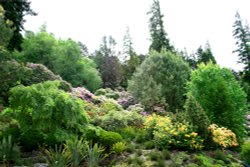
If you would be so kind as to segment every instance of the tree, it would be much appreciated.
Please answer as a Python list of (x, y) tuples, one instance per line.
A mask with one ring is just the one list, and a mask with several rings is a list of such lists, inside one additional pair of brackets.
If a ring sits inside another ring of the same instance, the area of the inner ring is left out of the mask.
[(244, 137), (245, 133), (245, 128), (244, 124), (245, 120), (245, 115), (247, 111), (247, 102), (246, 95), (230, 70), (225, 68), (221, 68), (217, 65), (210, 63), (206, 65), (202, 63), (203, 64), (198, 65), (198, 69), (192, 72), (191, 76), (191, 80), (187, 83), (187, 90), (197, 101), (205, 111), (211, 123), (214, 123), (226, 127), (231, 130), (240, 138)]
[(250, 83), (250, 29), (248, 25), (243, 25), (242, 20), (239, 13), (237, 12), (235, 16), (235, 21), (233, 25), (234, 28), (233, 35), (236, 40), (236, 44), (238, 48), (234, 51), (233, 52), (238, 54), (239, 60), (240, 63), (244, 64), (243, 79), (249, 83)]
[(49, 68), (53, 72), (61, 76), (65, 80), (72, 84), (73, 87), (80, 86), (85, 86), (88, 90), (94, 91), (100, 87), (101, 83), (101, 79), (97, 70), (94, 62), (88, 58), (82, 56), (80, 47), (76, 42), (70, 39), (66, 40), (56, 39), (53, 34), (47, 33), (45, 27), (42, 27), (39, 33), (27, 32), (22, 45), (22, 52), (15, 52), (13, 57), (14, 57), (20, 61), (26, 62), (30, 62), (42, 64)]
[(187, 51), (185, 47), (183, 52), (182, 50), (180, 53), (181, 56), (182, 54), (183, 59), (187, 62), (192, 69), (196, 69), (197, 67), (197, 59), (195, 54), (194, 53), (190, 54), (189, 55)]
[(204, 49), (203, 49), (201, 45), (199, 48), (198, 48), (196, 53), (197, 57), (197, 61), (198, 65), (200, 63), (204, 63), (206, 64), (210, 62), (210, 61), (215, 64), (216, 64), (216, 61), (211, 50), (210, 44), (207, 42)]
[(150, 46), (150, 51), (151, 49), (155, 50), (159, 52), (163, 49), (166, 49), (172, 52), (174, 51), (174, 48), (170, 43), (169, 39), (167, 38), (167, 34), (164, 29), (163, 19), (163, 15), (161, 12), (159, 0), (153, 0), (153, 3), (149, 12), (147, 13), (151, 16), (149, 20), (149, 29), (151, 37), (152, 42)]
[(136, 69), (139, 65), (141, 63), (139, 57), (136, 53), (133, 47), (133, 44), (132, 39), (129, 32), (129, 28), (127, 26), (126, 34), (124, 35), (123, 42), (123, 54), (124, 62), (121, 64), (122, 68), (121, 85), (126, 88), (128, 83), (128, 80), (131, 79), (132, 74), (134, 73)]
[(136, 71), (129, 82), (128, 89), (134, 96), (138, 100), (144, 105), (145, 105), (148, 110), (152, 110), (156, 106), (164, 107), (169, 111), (173, 111), (173, 112), (177, 109), (181, 109), (183, 105), (184, 101), (184, 96), (185, 91), (184, 87), (190, 73), (190, 69), (187, 63), (186, 64), (180, 56), (175, 54), (164, 50), (159, 53), (156, 51), (151, 51), (150, 55), (146, 58)]
[(116, 56), (115, 49), (116, 42), (115, 41), (110, 35), (108, 38), (105, 35), (102, 40), (102, 44), (100, 46), (99, 50), (94, 53), (96, 54), (92, 57), (93, 59), (96, 63), (100, 73), (101, 73), (101, 77), (103, 82), (103, 87), (108, 87), (113, 89), (119, 85), (121, 76), (120, 65), (120, 63), (118, 57)]
[(0, 5), (2, 5), (6, 12), (5, 14), (6, 20), (11, 20), (13, 23), (12, 28), (14, 28), (13, 36), (12, 37), (9, 44), (8, 45), (8, 49), (12, 51), (13, 49), (21, 50), (21, 45), (23, 38), (21, 32), (24, 28), (23, 25), (25, 21), (24, 18), (25, 15), (36, 15), (36, 14), (30, 7), (31, 2), (28, 0), (16, 0), (12, 1), (6, 0), (1, 0), (0, 3)]
[(13, 34), (13, 29), (11, 29), (12, 22), (9, 20), (5, 20), (5, 12), (2, 6), (0, 4), (0, 62), (6, 60), (6, 59), (10, 59), (10, 55), (8, 51), (6, 49)]

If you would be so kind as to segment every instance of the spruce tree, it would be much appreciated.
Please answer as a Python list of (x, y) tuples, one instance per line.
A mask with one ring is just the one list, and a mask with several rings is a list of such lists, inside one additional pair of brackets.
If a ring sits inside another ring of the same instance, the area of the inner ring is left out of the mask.
[(152, 49), (158, 51), (156, 52), (160, 52), (163, 48), (169, 51), (173, 52), (174, 50), (173, 46), (170, 44), (170, 40), (167, 38), (167, 34), (164, 29), (163, 19), (164, 15), (161, 12), (159, 0), (153, 0), (153, 3), (149, 12), (147, 13), (151, 16), (149, 20), (149, 28), (152, 42), (150, 46), (150, 50)]
[(234, 28), (233, 35), (236, 40), (236, 44), (238, 48), (232, 52), (239, 54), (238, 55), (239, 59), (239, 63), (245, 64), (244, 65), (243, 78), (246, 82), (250, 83), (250, 29), (248, 25), (246, 23), (245, 26), (242, 22), (242, 20), (239, 13), (237, 12), (235, 16), (235, 21), (233, 26)]
[(197, 57), (197, 63), (204, 63), (206, 64), (210, 62), (210, 61), (214, 64), (216, 64), (216, 61), (213, 55), (210, 44), (207, 42), (204, 49), (203, 49), (201, 45), (199, 48), (198, 48), (196, 53)]

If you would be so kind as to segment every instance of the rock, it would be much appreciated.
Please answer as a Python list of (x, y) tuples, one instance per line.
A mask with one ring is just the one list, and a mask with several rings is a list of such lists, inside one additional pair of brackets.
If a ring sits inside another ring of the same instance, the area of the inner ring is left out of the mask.
[(37, 163), (32, 166), (34, 167), (48, 167), (48, 164), (44, 163)]

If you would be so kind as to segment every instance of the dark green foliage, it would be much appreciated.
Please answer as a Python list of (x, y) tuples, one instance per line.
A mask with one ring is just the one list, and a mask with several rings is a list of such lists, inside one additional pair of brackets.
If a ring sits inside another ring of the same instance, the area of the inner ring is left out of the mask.
[(6, 166), (8, 166), (14, 162), (17, 162), (19, 160), (20, 156), (20, 150), (18, 146), (14, 143), (13, 142), (11, 136), (7, 136), (9, 137), (3, 138), (0, 142), (0, 163), (2, 164), (6, 164)]
[(20, 84), (27, 86), (38, 83), (50, 80), (52, 81), (55, 80), (59, 80), (60, 84), (60, 88), (66, 91), (68, 91), (71, 89), (71, 85), (65, 81), (62, 80), (60, 76), (56, 75), (43, 65), (39, 64), (27, 63), (29, 64), (25, 65), (14, 60), (9, 60), (5, 61), (0, 61), (0, 98), (2, 98), (5, 104), (6, 103), (8, 102), (9, 92), (10, 88), (11, 88)]
[(237, 53), (240, 61), (239, 62), (243, 64), (245, 64), (244, 65), (243, 78), (246, 82), (250, 83), (250, 29), (248, 24), (244, 25), (240, 16), (238, 12), (237, 12), (235, 16), (235, 21), (233, 26), (234, 28), (233, 35), (236, 40), (236, 44), (238, 48), (233, 52)]
[(249, 142), (245, 142), (242, 146), (241, 154), (241, 158), (249, 164), (250, 164), (250, 142), (248, 141)]
[(120, 63), (118, 57), (117, 57), (114, 49), (116, 44), (115, 40), (110, 36), (107, 38), (105, 35), (102, 40), (102, 44), (100, 46), (99, 50), (95, 51), (95, 52), (92, 58), (97, 65), (98, 68), (103, 82), (103, 87), (106, 88), (106, 87), (114, 89), (120, 84), (121, 71), (120, 70)]
[(211, 50), (210, 44), (208, 43), (206, 43), (206, 45), (204, 49), (200, 46), (197, 50), (196, 54), (197, 56), (197, 63), (202, 63), (206, 64), (210, 62), (210, 61), (215, 64), (216, 64), (216, 61)]
[(59, 81), (48, 81), (46, 82), (26, 87), (22, 86), (18, 86), (11, 89), (10, 103), (10, 107), (3, 112), (12, 113), (14, 118), (17, 120), (20, 125), (21, 138), (25, 138), (22, 140), (28, 143), (28, 141), (37, 140), (37, 145), (42, 142), (42, 139), (49, 141), (50, 134), (56, 135), (54, 137), (56, 141), (54, 142), (62, 142), (68, 138), (72, 134), (79, 134), (83, 133), (84, 126), (88, 123), (87, 117), (84, 110), (82, 109), (82, 105), (81, 101), (73, 98), (67, 93), (59, 89)]
[(153, 3), (149, 12), (147, 13), (151, 15), (151, 16), (149, 20), (149, 28), (152, 42), (150, 46), (150, 50), (154, 50), (161, 53), (162, 49), (165, 49), (172, 52), (174, 51), (174, 47), (170, 44), (168, 37), (167, 39), (167, 34), (164, 29), (163, 19), (163, 15), (161, 12), (159, 0), (153, 0)]
[(45, 141), (45, 137), (43, 133), (43, 132), (40, 131), (35, 129), (27, 129), (27, 130), (21, 133), (20, 140), (20, 144), (24, 147), (26, 151), (33, 151), (31, 150), (36, 149), (40, 146), (42, 146)]
[(187, 79), (188, 79), (190, 73), (190, 69), (188, 65), (183, 61), (181, 57), (177, 55), (170, 52), (164, 51), (160, 53), (152, 51), (149, 57), (147, 57), (138, 69), (134, 74), (132, 78), (129, 82), (128, 90), (131, 91), (135, 98), (139, 100), (142, 104), (146, 106), (146, 109), (154, 110), (152, 109), (157, 106), (160, 107), (164, 106), (167, 111), (174, 111), (183, 107), (184, 99), (183, 95), (185, 91), (184, 87)]
[(144, 143), (145, 149), (148, 149), (146, 150), (151, 149), (152, 149), (156, 146), (155, 145), (154, 141), (150, 140), (151, 141), (147, 141)]
[(27, 78), (22, 84), (25, 85), (30, 85), (46, 81), (51, 80), (51, 81), (56, 80), (62, 80), (60, 76), (56, 75), (45, 66), (41, 64), (39, 64), (27, 63), (26, 67), (32, 69), (32, 71), (29, 77), (28, 75)]
[(211, 123), (215, 123), (221, 126), (223, 126), (231, 130), (236, 134), (239, 139), (245, 136), (245, 129), (244, 125), (245, 119), (245, 115), (247, 111), (247, 102), (246, 95), (234, 77), (230, 70), (223, 68), (222, 69), (218, 66), (210, 63), (207, 65), (203, 64), (199, 65), (197, 70), (193, 71), (191, 76), (191, 80), (188, 84), (187, 89), (190, 93), (197, 101), (201, 105), (209, 119)]
[(22, 45), (22, 52), (15, 52), (13, 55), (14, 58), (25, 62), (29, 62), (43, 64), (49, 69), (56, 74), (60, 75), (62, 78), (70, 83), (74, 86), (84, 86), (90, 90), (94, 91), (99, 88), (101, 83), (101, 79), (97, 70), (96, 71), (96, 66), (94, 62), (86, 57), (81, 56), (81, 51), (79, 45), (75, 42), (69, 39), (65, 40), (56, 39), (53, 34), (47, 33), (45, 27), (42, 27), (39, 33), (27, 32), (25, 38)]
[(161, 153), (162, 152), (156, 151), (151, 151), (149, 154), (149, 156), (150, 160), (154, 161), (158, 161), (159, 160), (164, 159), (164, 158)]
[(0, 64), (0, 99), (1, 97), (5, 104), (6, 103), (8, 102), (9, 92), (10, 88), (11, 88), (23, 82), (26, 78), (26, 77), (32, 73), (32, 70), (17, 62), (13, 60), (9, 60), (11, 61), (1, 61)]
[(227, 164), (231, 163), (230, 162), (230, 161), (222, 150), (216, 149), (218, 150), (215, 150), (214, 154), (214, 158), (218, 160), (220, 160)]
[(28, 0), (14, 0), (16, 1), (1, 0), (0, 3), (6, 11), (5, 14), (6, 19), (11, 20), (13, 23), (12, 27), (14, 28), (14, 32), (9, 44), (8, 47), (9, 50), (15, 50), (13, 49), (21, 50), (21, 45), (23, 38), (21, 32), (23, 29), (24, 28), (23, 25), (25, 21), (24, 16), (27, 15), (36, 15), (36, 14), (30, 7), (30, 3), (32, 3)]
[(0, 50), (4, 49), (1, 47), (6, 47), (9, 43), (9, 41), (11, 38), (13, 34), (13, 30), (10, 28), (11, 24), (12, 23), (8, 20), (9, 21), (5, 21), (4, 18), (5, 12), (1, 5), (1, 2), (0, 5), (0, 31), (1, 29), (0, 34)]
[(192, 124), (195, 132), (196, 132), (203, 137), (205, 137), (206, 138), (208, 134), (208, 130), (207, 129), (210, 124), (210, 122), (205, 112), (197, 100), (190, 94), (188, 94), (187, 97), (187, 99), (184, 107), (189, 120)]

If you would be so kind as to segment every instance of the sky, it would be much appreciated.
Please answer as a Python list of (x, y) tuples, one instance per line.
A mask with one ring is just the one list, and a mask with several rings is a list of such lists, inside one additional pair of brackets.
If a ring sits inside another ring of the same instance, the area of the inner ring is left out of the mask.
[[(32, 9), (39, 14), (36, 16), (25, 16), (26, 22), (24, 26), (26, 30), (30, 30), (35, 32), (39, 31), (40, 26), (46, 23), (47, 31), (54, 34), (57, 38), (61, 38), (65, 39), (70, 38), (76, 41), (79, 41), (86, 45), (90, 53), (98, 49), (101, 42), (102, 37), (111, 35), (116, 40), (117, 44), (116, 49), (122, 51), (123, 37), (126, 31), (126, 27), (129, 27), (135, 51), (139, 54), (147, 54), (150, 43), (150, 38), (148, 26), (149, 15), (147, 15), (153, 0), (30, 0)], [(242, 65), (237, 63), (238, 57), (231, 52), (236, 49), (235, 40), (232, 35), (233, 27), (236, 11), (240, 13), (242, 19), (250, 21), (250, 12), (249, 8), (250, 4), (250, 0), (160, 0), (161, 10), (164, 15), (164, 26), (171, 43), (179, 50), (184, 50), (184, 47), (190, 53), (194, 53), (200, 45), (205, 46), (206, 42), (209, 42), (216, 60), (219, 65), (223, 67), (227, 67), (237, 71), (242, 69)]]

